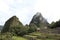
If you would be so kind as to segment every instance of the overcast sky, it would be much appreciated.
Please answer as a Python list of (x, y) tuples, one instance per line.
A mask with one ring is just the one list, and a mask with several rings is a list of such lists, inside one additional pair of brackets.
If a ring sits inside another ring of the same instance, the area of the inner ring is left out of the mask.
[(41, 12), (44, 17), (45, 17), (50, 24), (52, 21), (56, 21), (60, 19), (60, 0), (0, 0), (0, 25), (4, 25), (4, 24), (8, 19), (14, 15), (16, 15), (19, 19), (25, 26), (25, 24), (29, 24), (29, 23), (31, 20), (34, 14), (36, 14), (36, 12)]

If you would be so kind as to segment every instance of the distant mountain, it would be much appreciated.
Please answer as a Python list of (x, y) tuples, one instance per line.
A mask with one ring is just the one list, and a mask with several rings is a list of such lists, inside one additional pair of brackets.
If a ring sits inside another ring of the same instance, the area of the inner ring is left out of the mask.
[(3, 27), (3, 26), (0, 25), (0, 33), (1, 31)]
[(30, 23), (31, 25), (33, 23), (34, 24), (38, 27), (43, 28), (46, 26), (48, 26), (48, 22), (47, 21), (42, 15), (40, 12), (37, 12), (33, 17)]
[(14, 16), (12, 17), (6, 21), (4, 26), (2, 30), (2, 32), (7, 32), (11, 31), (12, 28), (20, 26), (24, 26), (23, 25), (16, 16)]

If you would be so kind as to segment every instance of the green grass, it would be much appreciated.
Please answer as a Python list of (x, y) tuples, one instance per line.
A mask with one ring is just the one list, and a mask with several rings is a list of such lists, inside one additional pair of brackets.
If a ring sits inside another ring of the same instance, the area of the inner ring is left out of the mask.
[(32, 32), (34, 33), (30, 33), (29, 36), (35, 37), (36, 35), (37, 39), (38, 40), (56, 40), (60, 39), (60, 34), (56, 34), (48, 33), (50, 34), (46, 33), (42, 33), (38, 32)]
[(47, 34), (38, 32), (35, 32), (31, 33), (29, 35), (25, 35), (24, 37), (13, 36), (13, 39), (16, 40), (27, 40), (32, 39), (43, 40), (56, 40), (60, 39), (60, 34)]
[(22, 37), (13, 36), (13, 40), (28, 40)]
[(37, 36), (30, 35), (26, 35), (24, 36), (31, 37), (35, 37)]
[(31, 33), (28, 35), (37, 36), (42, 34), (39, 32), (32, 32), (34, 33)]
[(60, 34), (56, 34), (48, 33), (50, 34), (46, 33), (34, 32), (33, 33), (29, 33), (29, 35), (24, 35), (23, 37), (17, 36), (10, 37), (12, 36), (7, 34), (3, 35), (0, 34), (0, 40), (2, 35), (2, 39), (4, 40), (8, 40), (12, 38), (14, 40), (33, 40), (31, 39), (35, 40), (33, 39), (40, 40), (60, 40)]

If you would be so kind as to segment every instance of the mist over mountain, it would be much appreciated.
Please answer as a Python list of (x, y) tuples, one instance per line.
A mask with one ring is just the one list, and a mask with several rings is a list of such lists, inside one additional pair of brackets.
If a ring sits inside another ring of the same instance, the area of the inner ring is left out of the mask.
[(36, 26), (41, 28), (42, 26), (42, 28), (46, 26), (48, 26), (49, 23), (47, 21), (42, 15), (40, 12), (37, 12), (33, 17), (30, 23), (31, 24), (35, 24)]

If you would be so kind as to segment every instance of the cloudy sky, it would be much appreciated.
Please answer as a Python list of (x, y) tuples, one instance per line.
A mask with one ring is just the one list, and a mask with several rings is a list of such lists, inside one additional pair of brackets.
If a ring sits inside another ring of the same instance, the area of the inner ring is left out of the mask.
[(4, 25), (4, 24), (8, 19), (14, 15), (16, 15), (19, 19), (25, 26), (25, 24), (29, 24), (29, 23), (31, 20), (34, 14), (36, 14), (36, 12), (41, 12), (44, 17), (45, 17), (50, 24), (52, 21), (56, 21), (60, 19), (60, 0), (0, 0), (0, 25)]

